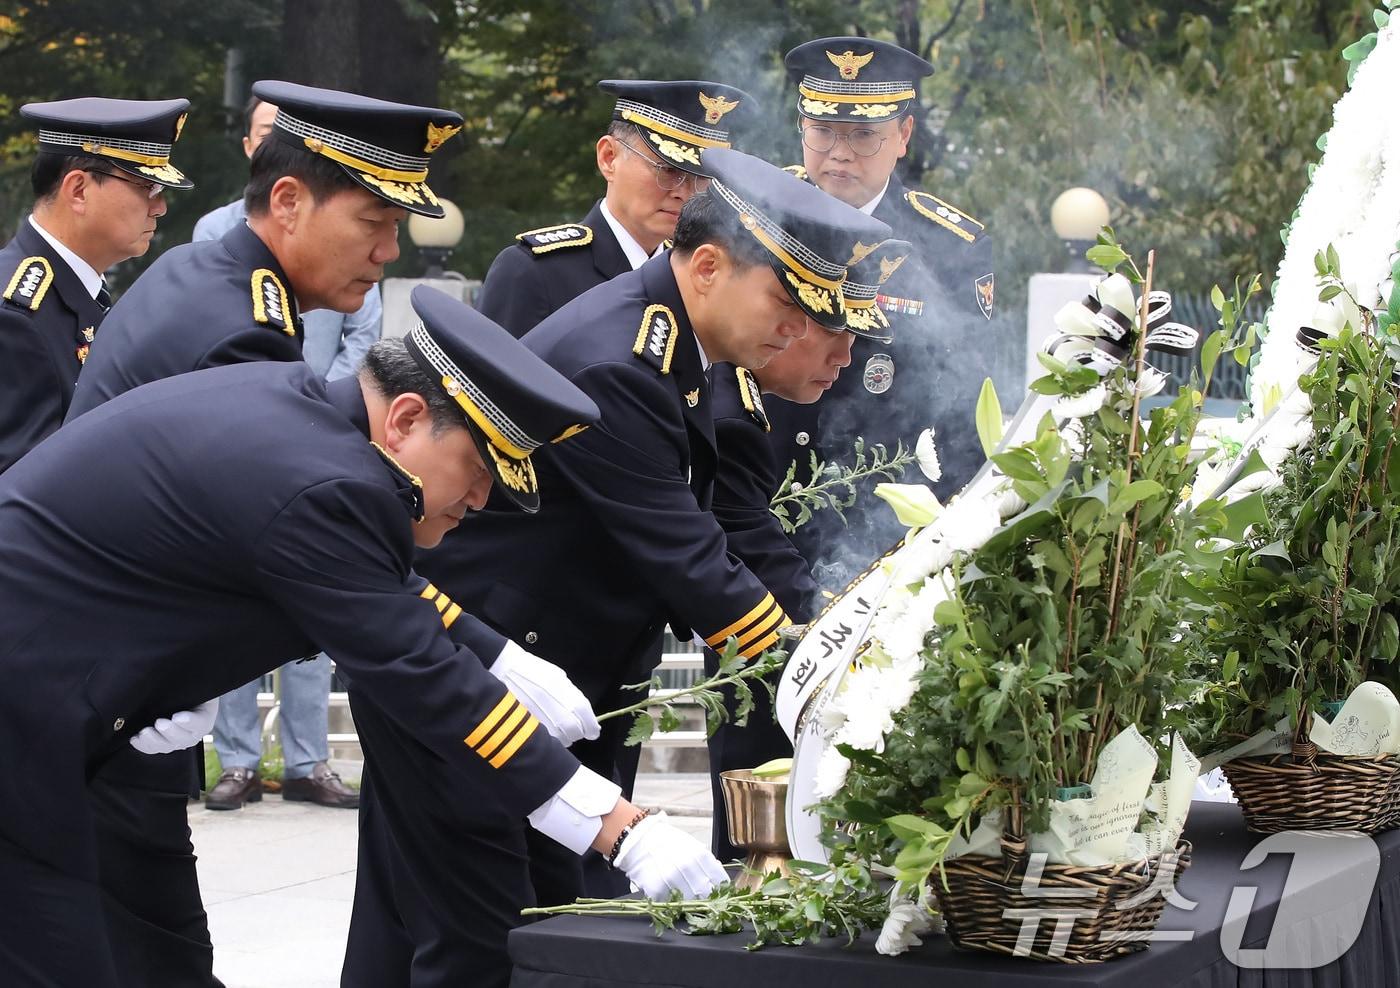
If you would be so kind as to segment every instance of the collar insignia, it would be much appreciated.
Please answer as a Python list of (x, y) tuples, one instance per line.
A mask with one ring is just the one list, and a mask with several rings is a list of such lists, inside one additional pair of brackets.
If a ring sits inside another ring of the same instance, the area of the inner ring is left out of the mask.
[(434, 153), (438, 148), (462, 129), (460, 126), (453, 125), (437, 126), (429, 122), (427, 126), (427, 137), (424, 152), (430, 154)]
[(738, 100), (729, 101), (720, 96), (711, 97), (702, 92), (698, 94), (699, 101), (705, 110), (705, 122), (712, 125), (719, 123), (722, 116), (736, 108), (739, 104)]
[(698, 407), (700, 396), (700, 388), (698, 387), (683, 395), (688, 407), (693, 408)]
[(838, 68), (841, 78), (847, 80), (853, 80), (857, 78), (859, 71), (869, 63), (874, 55), (874, 51), (862, 56), (855, 55), (853, 51), (849, 49), (839, 55), (828, 51), (827, 56), (831, 63)]

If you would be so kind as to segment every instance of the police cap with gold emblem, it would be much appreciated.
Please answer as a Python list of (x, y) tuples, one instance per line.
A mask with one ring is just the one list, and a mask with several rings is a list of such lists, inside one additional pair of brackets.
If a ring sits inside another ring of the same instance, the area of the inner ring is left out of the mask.
[(639, 128), (651, 151), (667, 164), (694, 174), (701, 174), (700, 152), (708, 148), (728, 148), (732, 146), (731, 131), (737, 123), (741, 127), (755, 112), (755, 103), (748, 94), (734, 87), (712, 82), (692, 80), (682, 81), (603, 80), (598, 87), (617, 98), (612, 119), (633, 124)]
[(798, 82), (798, 107), (801, 115), (814, 120), (870, 123), (897, 118), (907, 112), (917, 97), (918, 80), (933, 73), (933, 66), (926, 60), (894, 44), (862, 37), (832, 37), (808, 42), (789, 51), (784, 59), (785, 67)]
[(713, 178), (709, 192), (737, 211), (740, 224), (766, 248), (773, 269), (783, 287), (811, 319), (828, 329), (845, 329), (847, 315), (841, 289), (850, 259), (860, 244), (880, 244), (890, 236), (890, 227), (777, 167), (752, 156), (733, 150), (707, 149), (702, 156), (705, 173)]
[(876, 302), (882, 285), (903, 263), (914, 247), (907, 241), (891, 239), (872, 246), (858, 244), (852, 258), (842, 292), (847, 310), (846, 329), (855, 335), (883, 342), (892, 342), (893, 334), (888, 317)]
[(267, 80), (254, 83), (253, 95), (278, 107), (271, 134), (282, 142), (337, 162), (355, 182), (392, 204), (429, 217), (442, 217), (445, 211), (427, 183), (431, 155), (462, 128), (462, 116), (450, 110), (396, 103), (344, 92), (315, 88), (287, 82)]
[(407, 349), (420, 366), (461, 409), (465, 422), (498, 486), (518, 506), (531, 514), (539, 509), (539, 491), (531, 455), (543, 445), (566, 440), (596, 422), (600, 414), (592, 399), (496, 323), (460, 301), (427, 286), (415, 287), (410, 301), (420, 321), (405, 337)]
[(190, 103), (185, 99), (155, 100), (135, 100), (86, 97), (59, 101), (25, 104), (20, 109), (21, 116), (38, 125), (39, 151), (68, 156), (90, 156), (103, 159), (122, 171), (169, 188), (190, 189), (194, 184), (170, 162), (172, 147), (184, 126)]

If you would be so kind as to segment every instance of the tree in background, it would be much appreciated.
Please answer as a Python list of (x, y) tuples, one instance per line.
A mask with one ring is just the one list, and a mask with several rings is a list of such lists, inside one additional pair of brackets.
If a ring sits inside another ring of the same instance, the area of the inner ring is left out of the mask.
[[(712, 78), (742, 87), (763, 104), (763, 123), (743, 138), (747, 149), (782, 164), (799, 160), (793, 88), (781, 69), (782, 52), (807, 39), (832, 34), (868, 34), (895, 40), (934, 62), (906, 167), (907, 183), (944, 197), (991, 223), (997, 239), (1001, 336), (1018, 347), (1026, 279), (1063, 257), (1048, 223), (1049, 204), (1064, 187), (1089, 184), (1107, 197), (1124, 242), (1155, 245), (1170, 262), (1158, 280), (1186, 291), (1256, 270), (1271, 278), (1282, 248), (1278, 237), (1302, 191), (1332, 104), (1346, 84), (1340, 50), (1367, 31), (1374, 0), (841, 0), (243, 0), (142, 0), (30, 0), (0, 21), (0, 229), (7, 234), (27, 203), (26, 167), (33, 146), (15, 111), (21, 102), (97, 92), (143, 99), (183, 95), (195, 104), (177, 158), (199, 187), (172, 197), (158, 247), (184, 242), (196, 216), (238, 193), (245, 166), (232, 138), (237, 125), (223, 101), (228, 51), (242, 56), (229, 102), (240, 105), (252, 79), (271, 76), (461, 110), (468, 125), (434, 165), (434, 187), (464, 208), (469, 226), (453, 265), (476, 278), (517, 231), (581, 216), (601, 191), (592, 146), (609, 119), (611, 103), (594, 85), (602, 77)], [(407, 241), (393, 274), (418, 270)]]

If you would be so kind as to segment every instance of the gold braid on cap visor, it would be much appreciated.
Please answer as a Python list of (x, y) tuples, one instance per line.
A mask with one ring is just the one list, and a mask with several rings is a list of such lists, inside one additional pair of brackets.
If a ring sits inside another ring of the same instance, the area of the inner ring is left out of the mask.
[(900, 81), (869, 83), (824, 79), (808, 75), (804, 77), (798, 88), (801, 94), (810, 98), (841, 103), (892, 103), (915, 99), (916, 92), (912, 81)]
[(274, 124), (276, 128), (301, 139), (303, 144), (308, 150), (341, 164), (367, 173), (381, 180), (404, 183), (421, 183), (426, 181), (430, 159), (425, 156), (399, 154), (345, 135), (301, 120), (279, 109)]
[(682, 118), (650, 106), (630, 100), (618, 99), (614, 112), (619, 119), (685, 142), (707, 148), (731, 148), (728, 131), (701, 127)]
[(442, 377), (440, 385), (456, 402), (475, 425), (481, 429), (492, 445), (515, 460), (527, 461), (530, 454), (542, 444), (515, 425), (483, 391), (470, 380), (431, 337), (420, 321), (408, 335), (410, 341)]
[(102, 155), (156, 168), (168, 166), (172, 145), (152, 142), (145, 142), (45, 130), (41, 129), (39, 135), (39, 143), (72, 148), (91, 154)]
[(763, 213), (744, 200), (720, 181), (714, 180), (710, 188), (739, 213), (743, 225), (764, 247), (794, 273), (805, 280), (834, 292), (839, 292), (847, 272), (847, 267), (823, 259), (766, 217)]

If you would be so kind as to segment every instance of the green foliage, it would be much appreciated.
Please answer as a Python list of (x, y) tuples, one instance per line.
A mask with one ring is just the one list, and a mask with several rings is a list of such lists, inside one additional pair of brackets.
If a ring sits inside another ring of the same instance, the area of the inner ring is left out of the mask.
[[(1246, 539), (1229, 551), (1220, 571), (1195, 574), (1196, 595), (1212, 604), (1203, 619), (1193, 623), (1186, 644), (1195, 659), (1199, 688), (1195, 702), (1181, 714), (1181, 726), (1198, 750), (1221, 750), (1287, 718), (1296, 729), (1308, 712), (1345, 697), (1367, 678), (1395, 682), (1395, 662), (1400, 640), (1394, 609), (1400, 594), (1400, 451), (1395, 447), (1400, 410), (1394, 379), (1400, 348), (1393, 337), (1362, 334), (1347, 327), (1338, 338), (1322, 340), (1322, 360), (1300, 383), (1311, 399), (1313, 438), (1280, 466), (1280, 483), (1263, 497), (1263, 511)], [(1334, 252), (1318, 255), (1324, 285), (1333, 285), (1337, 274)]]
[(877, 478), (896, 482), (916, 456), (899, 442), (893, 454), (889, 454), (883, 444), (875, 444), (868, 454), (863, 438), (857, 437), (853, 445), (854, 460), (850, 467), (833, 461), (822, 461), (811, 451), (809, 465), (812, 481), (804, 485), (794, 480), (798, 462), (791, 463), (770, 504), (770, 510), (779, 520), (785, 532), (792, 533), (811, 519), (816, 510), (831, 509), (845, 521), (844, 511), (854, 504), (861, 485)]
[[(1186, 699), (1186, 655), (1176, 641), (1181, 627), (1201, 620), (1208, 608), (1187, 578), (1210, 572), (1221, 562), (1210, 543), (1229, 523), (1218, 501), (1191, 508), (1181, 499), (1197, 468), (1192, 446), (1208, 376), (1138, 424), (1134, 368), (1125, 366), (1105, 379), (1109, 401), (1067, 436), (1047, 417), (1033, 440), (993, 457), (1029, 507), (1010, 519), (974, 554), (954, 559), (955, 593), (934, 610), (935, 626), (926, 639), (918, 688), (879, 753), (840, 746), (852, 763), (843, 792), (821, 806), (838, 860), (893, 861), (902, 881), (912, 884), (937, 866), (953, 833), (966, 832), (991, 808), (1006, 809), (1013, 827), (1023, 833), (1045, 830), (1052, 803), (1063, 789), (1090, 782), (1104, 744), (1130, 725), (1158, 745), (1167, 736), (1167, 708)], [(1049, 361), (1046, 393), (1078, 395), (1097, 385), (1076, 368)]]
[(852, 862), (830, 870), (826, 865), (792, 861), (790, 878), (772, 873), (758, 890), (741, 890), (726, 882), (703, 899), (685, 900), (677, 890), (668, 900), (582, 899), (572, 904), (522, 910), (522, 915), (634, 916), (650, 918), (658, 935), (676, 928), (689, 935), (731, 934), (751, 930), (750, 951), (770, 945), (796, 946), (838, 936), (850, 944), (862, 931), (880, 929), (888, 909), (886, 894), (876, 886), (866, 865)]
[(755, 681), (768, 691), (771, 701), (775, 688), (770, 678), (785, 665), (787, 655), (785, 649), (773, 649), (751, 660), (738, 655), (738, 640), (730, 637), (720, 654), (720, 665), (714, 674), (690, 686), (675, 690), (663, 690), (659, 674), (648, 681), (624, 686), (624, 691), (643, 691), (645, 699), (625, 707), (598, 715), (599, 722), (630, 714), (634, 719), (624, 744), (631, 746), (646, 742), (658, 729), (663, 733), (677, 730), (683, 723), (676, 706), (682, 702), (699, 705), (705, 713), (707, 737), (730, 718), (728, 706), (735, 705), (733, 721), (736, 726), (745, 726), (754, 707), (753, 685)]

